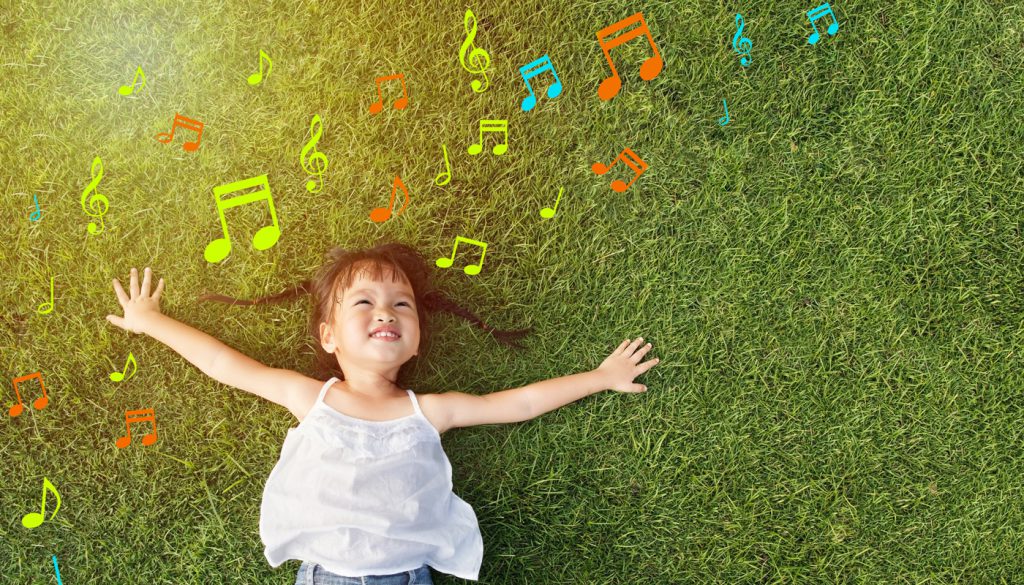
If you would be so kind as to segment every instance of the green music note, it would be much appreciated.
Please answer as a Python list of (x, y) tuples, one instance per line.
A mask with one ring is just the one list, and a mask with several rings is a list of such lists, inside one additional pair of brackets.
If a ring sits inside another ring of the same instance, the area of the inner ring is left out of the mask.
[[(266, 173), (260, 176), (253, 177), (218, 186), (213, 189), (219, 217), (224, 237), (210, 242), (204, 250), (204, 257), (208, 263), (214, 263), (222, 261), (231, 251), (231, 242), (224, 210), (258, 201), (266, 201), (272, 221), (272, 225), (266, 226), (257, 231), (253, 238), (253, 246), (258, 250), (264, 250), (273, 246), (278, 240), (280, 236), (280, 230)], [(260, 187), (257, 191), (244, 194), (225, 200), (225, 196), (238, 191), (249, 189), (254, 187)]]

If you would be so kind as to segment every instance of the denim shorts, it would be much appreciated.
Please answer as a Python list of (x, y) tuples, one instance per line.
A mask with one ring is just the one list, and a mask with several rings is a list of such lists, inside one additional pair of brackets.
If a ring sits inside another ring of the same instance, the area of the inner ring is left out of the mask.
[(425, 564), (416, 569), (400, 573), (385, 575), (372, 575), (360, 577), (348, 577), (331, 573), (318, 564), (306, 561), (300, 566), (296, 578), (295, 585), (433, 585), (429, 567)]

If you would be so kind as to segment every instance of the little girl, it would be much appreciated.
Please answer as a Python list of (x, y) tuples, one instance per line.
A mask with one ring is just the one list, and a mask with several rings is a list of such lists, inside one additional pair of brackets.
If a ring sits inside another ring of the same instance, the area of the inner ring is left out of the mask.
[(428, 332), (427, 311), (448, 311), (472, 321), (507, 345), (513, 345), (529, 331), (496, 331), (431, 286), (429, 265), (420, 253), (402, 244), (383, 244), (368, 250), (346, 251), (335, 248), (315, 278), (278, 295), (244, 302), (214, 294), (201, 298), (248, 305), (275, 301), (311, 292), (313, 304), (310, 325), (319, 368), (327, 382), (294, 371), (267, 367), (200, 331), (160, 313), (159, 303), (164, 284), (162, 277), (151, 294), (151, 271), (147, 266), (140, 286), (137, 271), (131, 268), (129, 295), (115, 278), (112, 285), (125, 316), (107, 315), (112, 324), (135, 333), (144, 333), (165, 344), (215, 380), (262, 397), (288, 409), (300, 423), (288, 431), (279, 459), (264, 488), (259, 530), (272, 568), (292, 558), (302, 561), (295, 584), (361, 585), (432, 584), (429, 567), (464, 579), (477, 580), (484, 550), (477, 519), (471, 506), (452, 492), (451, 467), (439, 437), (450, 428), (525, 421), (607, 388), (626, 393), (647, 391), (632, 380), (658, 363), (658, 358), (639, 363), (652, 346), (641, 339), (623, 341), (596, 369), (481, 396), (452, 391), (438, 394), (418, 394), (403, 389), (401, 368), (420, 352)]

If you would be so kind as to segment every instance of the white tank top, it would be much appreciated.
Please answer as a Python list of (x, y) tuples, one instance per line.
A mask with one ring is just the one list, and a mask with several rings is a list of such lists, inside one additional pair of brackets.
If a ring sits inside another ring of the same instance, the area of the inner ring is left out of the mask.
[(477, 580), (483, 554), (483, 541), (473, 508), (452, 492), (451, 465), (442, 448), (439, 433), (422, 413), (414, 393), (407, 389), (416, 413), (395, 420), (369, 421), (344, 415), (323, 402), (327, 390), (338, 378), (332, 378), (325, 383), (316, 401), (302, 422), (288, 431), (279, 460), (266, 482), (261, 508), (260, 533), (270, 565), (276, 568), (289, 558), (317, 563), (332, 573), (355, 577), (405, 572), (427, 564), (434, 569), (463, 579)]

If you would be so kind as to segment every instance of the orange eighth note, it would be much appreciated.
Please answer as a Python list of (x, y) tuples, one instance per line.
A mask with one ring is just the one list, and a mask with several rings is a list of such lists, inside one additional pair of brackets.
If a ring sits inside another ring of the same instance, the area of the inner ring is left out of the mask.
[(373, 222), (380, 223), (389, 219), (392, 215), (392, 211), (396, 197), (397, 192), (400, 188), (405, 197), (405, 201), (400, 209), (395, 215), (397, 217), (406, 207), (410, 200), (408, 190), (397, 174), (393, 182), (393, 188), (388, 208), (376, 208), (371, 211), (369, 217)]
[(629, 148), (625, 148), (612, 162), (609, 166), (599, 162), (592, 164), (592, 171), (598, 175), (604, 175), (620, 161), (633, 170), (635, 174), (633, 178), (627, 183), (617, 179), (611, 182), (611, 188), (617, 192), (624, 192), (628, 187), (632, 185), (641, 174), (649, 168), (647, 163), (641, 159), (638, 155)]
[(155, 443), (158, 439), (157, 432), (157, 428), (154, 409), (148, 408), (149, 409), (133, 410), (126, 411), (125, 418), (127, 432), (125, 436), (118, 438), (115, 443), (117, 448), (122, 449), (131, 444), (131, 424), (143, 422), (152, 422), (152, 432), (143, 437), (142, 442), (143, 446), (149, 446)]
[[(645, 60), (639, 71), (641, 79), (648, 81), (652, 80), (662, 71), (664, 63), (642, 13), (639, 12), (631, 16), (598, 31), (597, 35), (599, 43), (611, 70), (611, 75), (601, 82), (598, 89), (598, 95), (601, 100), (606, 101), (610, 100), (618, 94), (621, 88), (621, 80), (610, 54), (610, 50), (642, 35), (646, 36), (653, 52), (652, 56)], [(638, 24), (637, 27), (620, 34), (620, 31)], [(617, 34), (613, 39), (605, 39)]]
[(403, 110), (407, 107), (409, 100), (408, 94), (405, 82), (404, 74), (399, 73), (383, 77), (379, 77), (375, 79), (376, 89), (378, 94), (379, 100), (371, 105), (369, 110), (371, 115), (379, 114), (383, 110), (384, 104), (384, 100), (381, 87), (382, 82), (397, 80), (401, 82), (403, 97), (396, 100), (393, 104), (393, 108), (397, 110)]
[(41, 410), (47, 406), (49, 401), (46, 391), (41, 372), (38, 372), (28, 375), (17, 377), (12, 380), (15, 393), (18, 403), (9, 409), (9, 414), (12, 418), (17, 417), (24, 411), (24, 402), (18, 388), (19, 383), (35, 378), (39, 380), (42, 396), (33, 402), (33, 407), (37, 410)]

